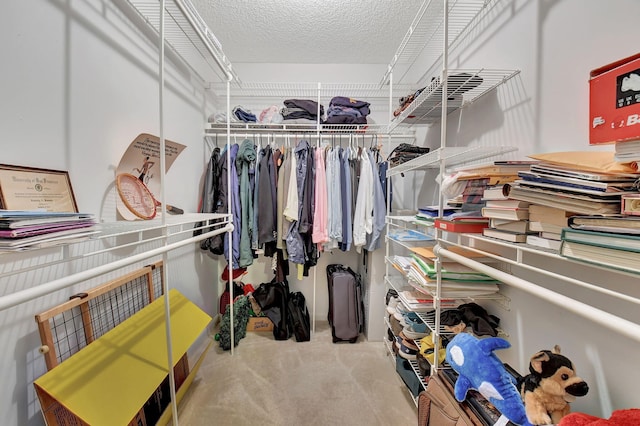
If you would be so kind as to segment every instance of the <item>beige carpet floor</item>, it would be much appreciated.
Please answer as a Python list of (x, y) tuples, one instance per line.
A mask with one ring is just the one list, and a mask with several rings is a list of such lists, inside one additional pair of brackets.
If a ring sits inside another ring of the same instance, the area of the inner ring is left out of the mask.
[(234, 350), (233, 356), (227, 351), (221, 351), (216, 341), (207, 354), (192, 385), (179, 406), (178, 423), (187, 426), (210, 425), (275, 425), (280, 426), (297, 425), (377, 425), (412, 426), (417, 424), (417, 410), (405, 385), (395, 371), (392, 359), (381, 342), (368, 342), (362, 335), (357, 343), (332, 343), (330, 327), (326, 323), (316, 323), (316, 331), (309, 342), (297, 343), (293, 337), (287, 341), (275, 341), (271, 332), (249, 332)]

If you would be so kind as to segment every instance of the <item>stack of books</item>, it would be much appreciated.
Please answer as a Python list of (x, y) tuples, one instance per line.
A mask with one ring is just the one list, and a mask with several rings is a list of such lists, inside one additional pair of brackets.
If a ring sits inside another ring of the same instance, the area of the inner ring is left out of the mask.
[(22, 210), (0, 210), (0, 251), (11, 251), (24, 250), (30, 248), (39, 248), (81, 241), (98, 232), (95, 225), (96, 223), (93, 215), (89, 214), (66, 212), (54, 212)]
[(563, 229), (560, 254), (565, 257), (593, 264), (636, 273), (640, 273), (640, 217), (628, 217), (574, 216), (569, 221), (569, 227)]
[(518, 179), (518, 172), (522, 170), (528, 170), (530, 165), (538, 162), (531, 160), (508, 160), (506, 161), (496, 161), (491, 163), (471, 166), (456, 169), (456, 180), (465, 183), (465, 185), (462, 196), (462, 211), (468, 212), (475, 211), (480, 215), (480, 210), (486, 205), (483, 198), (484, 190), (491, 187), (500, 186)]
[(539, 247), (559, 250), (561, 241), (561, 233), (563, 228), (567, 226), (569, 218), (577, 213), (552, 207), (534, 204), (529, 206), (529, 227), (531, 231), (536, 233), (527, 237), (527, 243)]
[(638, 193), (635, 184), (640, 175), (623, 173), (599, 173), (545, 163), (531, 165), (529, 171), (522, 171), (518, 173), (519, 179), (508, 186), (508, 197), (532, 203), (586, 215), (595, 214), (620, 214), (621, 195), (626, 194)]
[[(455, 262), (446, 261), (441, 264), (441, 297), (452, 299), (492, 294), (498, 291), (497, 281), (491, 277)], [(412, 256), (412, 260), (407, 275), (410, 284), (421, 292), (431, 295), (435, 294), (437, 282), (437, 275), (434, 262), (436, 257), (431, 249), (425, 248), (414, 248)], [(460, 253), (467, 253), (471, 256), (478, 257), (475, 253), (463, 250)], [(452, 252), (461, 250), (452, 247)]]
[(482, 216), (489, 219), (489, 228), (483, 229), (483, 235), (511, 242), (525, 242), (527, 236), (530, 232), (529, 227), (529, 202), (511, 199), (503, 194), (502, 189), (498, 192), (488, 188), (484, 193), (485, 207), (481, 210)]
[(615, 151), (614, 158), (618, 161), (624, 163), (635, 162), (640, 161), (640, 140), (630, 140), (626, 141), (619, 141), (615, 143)]

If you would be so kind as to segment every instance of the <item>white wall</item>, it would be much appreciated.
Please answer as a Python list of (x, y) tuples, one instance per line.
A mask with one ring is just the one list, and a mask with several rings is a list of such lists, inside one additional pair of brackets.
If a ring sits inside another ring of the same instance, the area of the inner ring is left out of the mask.
[[(113, 192), (114, 168), (131, 140), (141, 132), (159, 133), (157, 55), (153, 45), (111, 1), (32, 1), (8, 0), (0, 17), (0, 55), (3, 64), (0, 82), (0, 128), (2, 132), (2, 163), (69, 170), (80, 209), (107, 218), (113, 213), (106, 207)], [(639, 2), (632, 0), (569, 0), (547, 1), (504, 0), (508, 7), (454, 59), (459, 66), (521, 69), (520, 75), (493, 93), (451, 117), (449, 124), (450, 143), (461, 144), (518, 145), (520, 156), (535, 152), (594, 149), (587, 146), (588, 75), (591, 69), (637, 52)], [(573, 315), (567, 315), (527, 294), (506, 289), (512, 300), (511, 311), (497, 311), (515, 347), (500, 355), (523, 373), (531, 353), (559, 342), (592, 387), (591, 393), (574, 404), (574, 410), (607, 416), (611, 409), (638, 406), (634, 392), (640, 373), (630, 362), (639, 346)], [(63, 300), (82, 286), (0, 312), (0, 339), (8, 349), (0, 353), (0, 373), (3, 378), (0, 406), (4, 425), (42, 425), (31, 381), (44, 372), (33, 315)], [(167, 175), (167, 193), (172, 203), (191, 211), (196, 209), (201, 176), (208, 154), (202, 140), (202, 123), (211, 110), (204, 90), (186, 76), (182, 67), (168, 67), (164, 137), (188, 145)], [(282, 81), (283, 75), (299, 81), (348, 82), (378, 82), (386, 65), (360, 66), (292, 66), (235, 64), (243, 81)], [(169, 270), (171, 282), (211, 314), (217, 311), (218, 263), (194, 248), (173, 253)], [(358, 268), (356, 255), (339, 253), (323, 255), (316, 273), (316, 319), (326, 318), (325, 264), (337, 261)], [(0, 279), (0, 292), (12, 291), (56, 278), (68, 272), (55, 269), (37, 272), (26, 280)], [(268, 261), (262, 260), (252, 268), (246, 281), (256, 283), (270, 278)], [(303, 290), (309, 299), (314, 280), (310, 277), (300, 282), (291, 279), (292, 290)], [(426, 132), (426, 145), (439, 145), (439, 128), (435, 125)], [(382, 286), (381, 271), (374, 271), (371, 280)], [(423, 189), (420, 196), (428, 202), (434, 191)], [(411, 190), (422, 183), (419, 178), (411, 183)], [(387, 110), (376, 115), (382, 123)], [(3, 271), (12, 266), (3, 258)], [(431, 184), (433, 176), (426, 175), (425, 182)]]

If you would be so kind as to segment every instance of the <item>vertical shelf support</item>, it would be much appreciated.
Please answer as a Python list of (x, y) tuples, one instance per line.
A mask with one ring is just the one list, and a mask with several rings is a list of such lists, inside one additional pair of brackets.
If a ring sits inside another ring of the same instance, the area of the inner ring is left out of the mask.
[[(233, 293), (233, 287), (232, 283), (233, 279), (233, 229), (237, 225), (233, 223), (232, 204), (229, 198), (227, 201), (227, 212), (232, 226), (227, 235), (228, 241), (228, 277), (227, 281), (230, 297), (229, 311), (230, 331), (230, 338), (231, 344), (230, 353), (234, 356), (235, 337), (234, 316), (234, 302), (235, 297)], [(231, 189), (231, 156), (230, 152), (231, 144), (231, 118), (230, 95), (230, 88), (232, 77), (229, 73), (226, 84), (226, 97), (227, 119), (227, 144), (226, 148), (227, 168), (227, 188)], [(230, 193), (228, 193), (228, 198), (230, 197)]]
[[(165, 76), (164, 72), (165, 52), (165, 0), (161, 0), (159, 5), (160, 9), (160, 15), (159, 28), (160, 32), (159, 43), (159, 115), (160, 163), (160, 179), (161, 197), (160, 204), (164, 238), (164, 247), (168, 244), (167, 237), (165, 199), (165, 164), (166, 160), (165, 155), (164, 122), (164, 86)], [(168, 256), (166, 251), (162, 255), (163, 264), (165, 265), (162, 269), (162, 279), (164, 300), (165, 327), (167, 347), (167, 357), (169, 381), (170, 394), (173, 424), (178, 426), (178, 415), (173, 364), (170, 311), (169, 288), (167, 275)]]

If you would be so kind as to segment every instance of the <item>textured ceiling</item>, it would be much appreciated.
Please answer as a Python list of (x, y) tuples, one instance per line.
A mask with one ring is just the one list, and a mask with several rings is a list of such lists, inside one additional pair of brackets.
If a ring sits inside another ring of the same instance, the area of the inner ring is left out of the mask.
[(329, 63), (352, 64), (388, 64), (392, 58), (415, 16), (423, 0), (199, 0), (190, 0), (222, 45), (224, 51), (231, 63)]

